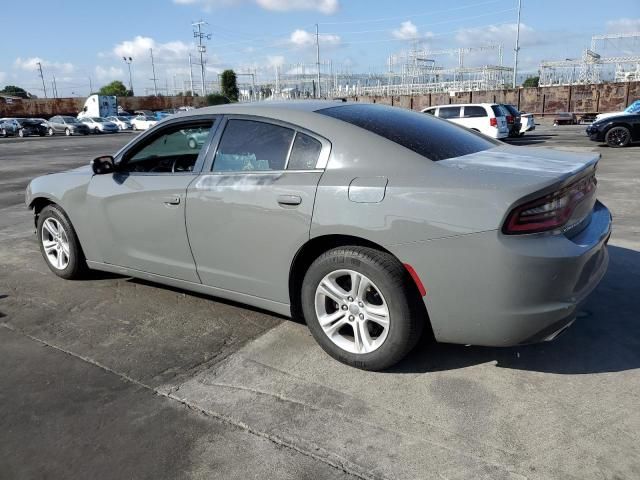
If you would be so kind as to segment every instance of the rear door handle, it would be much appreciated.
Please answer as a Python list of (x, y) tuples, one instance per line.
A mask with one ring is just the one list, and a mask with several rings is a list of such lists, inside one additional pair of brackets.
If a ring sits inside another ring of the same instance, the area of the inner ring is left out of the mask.
[(302, 200), (300, 196), (296, 195), (279, 195), (277, 198), (277, 202), (281, 205), (292, 205), (292, 206), (301, 204)]
[(181, 200), (180, 196), (178, 195), (173, 195), (175, 196), (170, 196), (165, 198), (164, 203), (167, 205), (179, 205)]

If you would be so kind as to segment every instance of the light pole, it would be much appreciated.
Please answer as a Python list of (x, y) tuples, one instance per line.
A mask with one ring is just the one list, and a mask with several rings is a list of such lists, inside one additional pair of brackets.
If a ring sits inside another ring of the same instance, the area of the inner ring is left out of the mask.
[(512, 85), (515, 90), (517, 82), (518, 60), (518, 56), (520, 48), (519, 42), (520, 38), (520, 30), (521, 8), (521, 1), (523, 0), (518, 0), (518, 10), (517, 21), (516, 40), (514, 52), (514, 63), (513, 78)]
[(132, 57), (123, 57), (124, 62), (128, 65), (129, 74), (130, 84), (130, 88), (131, 96), (135, 95), (134, 94), (133, 92), (132, 79), (131, 64), (133, 60)]

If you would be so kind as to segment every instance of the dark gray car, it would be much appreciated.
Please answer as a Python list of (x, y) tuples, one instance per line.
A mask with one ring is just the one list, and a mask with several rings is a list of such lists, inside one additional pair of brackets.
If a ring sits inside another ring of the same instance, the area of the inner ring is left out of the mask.
[[(64, 278), (77, 278), (89, 268), (114, 272), (238, 301), (286, 315), (304, 318), (317, 341), (333, 357), (362, 369), (383, 369), (402, 359), (417, 342), (424, 328), (431, 329), (437, 341), (502, 347), (551, 339), (573, 322), (579, 305), (599, 282), (607, 269), (611, 215), (596, 199), (595, 169), (600, 155), (509, 146), (444, 120), (402, 109), (377, 105), (324, 102), (263, 103), (204, 108), (171, 117), (136, 138), (114, 155), (95, 159), (92, 166), (37, 178), (27, 187), (26, 202), (35, 212), (39, 245), (50, 270)], [(193, 148), (184, 132), (208, 130), (207, 138)]]
[(84, 135), (88, 135), (90, 131), (89, 127), (74, 117), (68, 116), (54, 116), (48, 120), (48, 124), (49, 128), (48, 132), (50, 136), (57, 134), (64, 134), (68, 136), (81, 134)]

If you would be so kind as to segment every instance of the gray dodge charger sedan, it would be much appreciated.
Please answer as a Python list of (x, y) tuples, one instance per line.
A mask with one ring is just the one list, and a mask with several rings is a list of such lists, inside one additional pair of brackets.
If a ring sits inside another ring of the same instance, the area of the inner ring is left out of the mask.
[[(409, 353), (426, 327), (438, 341), (489, 346), (506, 346), (550, 340), (572, 323), (579, 305), (599, 282), (607, 269), (611, 214), (596, 198), (596, 166), (600, 155), (509, 146), (433, 116), (380, 105), (304, 101), (223, 106), (200, 109), (175, 115), (134, 139), (113, 156), (97, 157), (86, 167), (33, 179), (26, 192), (26, 202), (35, 214), (38, 242), (49, 269), (63, 278), (79, 278), (88, 268), (118, 273), (237, 301), (296, 318), (304, 318), (315, 339), (330, 356), (359, 368), (377, 370), (391, 366)], [(205, 131), (205, 139), (193, 148), (192, 133)]]

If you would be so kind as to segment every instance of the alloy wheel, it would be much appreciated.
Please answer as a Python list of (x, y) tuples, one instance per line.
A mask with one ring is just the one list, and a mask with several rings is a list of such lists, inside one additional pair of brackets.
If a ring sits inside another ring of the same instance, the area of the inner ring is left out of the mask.
[(362, 354), (370, 353), (378, 349), (385, 341), (389, 332), (390, 319), (389, 308), (380, 290), (367, 276), (353, 270), (341, 269), (332, 272), (325, 276), (317, 287), (315, 295), (315, 310), (320, 326), (329, 339), (340, 348), (351, 353)]
[(620, 127), (615, 127), (610, 130), (608, 135), (609, 139), (609, 143), (614, 145), (621, 146), (625, 146), (629, 139), (629, 133), (627, 129)]
[(59, 270), (63, 270), (69, 265), (70, 259), (70, 251), (68, 235), (58, 220), (50, 216), (43, 222), (42, 227), (41, 239), (46, 258), (53, 267)]

